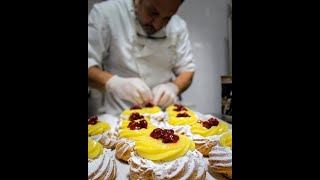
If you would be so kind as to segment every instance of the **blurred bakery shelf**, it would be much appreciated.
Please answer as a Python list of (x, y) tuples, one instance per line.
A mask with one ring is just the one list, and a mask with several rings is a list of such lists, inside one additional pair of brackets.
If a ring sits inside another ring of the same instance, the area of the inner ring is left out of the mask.
[(222, 96), (222, 105), (221, 107), (222, 119), (230, 123), (232, 123), (232, 75), (224, 75), (226, 76), (221, 76), (221, 80)]

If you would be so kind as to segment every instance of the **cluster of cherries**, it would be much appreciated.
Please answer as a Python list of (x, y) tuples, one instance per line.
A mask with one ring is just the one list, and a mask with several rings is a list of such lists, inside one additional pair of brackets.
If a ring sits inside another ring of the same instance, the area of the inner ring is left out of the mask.
[[(131, 129), (129, 130), (138, 130), (143, 128), (147, 128), (148, 123), (147, 122), (144, 118), (145, 117), (136, 112), (135, 112), (131, 114), (129, 118), (130, 123), (129, 123), (127, 127)], [(135, 120), (139, 120), (140, 118), (140, 121), (139, 122)]]
[(161, 138), (163, 143), (174, 143), (178, 141), (179, 140), (179, 136), (174, 134), (174, 131), (171, 129), (165, 129), (157, 128), (153, 130), (150, 135), (152, 138), (157, 139)]
[(146, 107), (153, 107), (155, 106), (151, 103), (149, 103), (144, 106)]
[(219, 123), (219, 121), (218, 120), (214, 118), (211, 118), (206, 121), (197, 121), (202, 124), (202, 126), (208, 129), (209, 129), (213, 126), (217, 126)]
[[(142, 109), (142, 107), (137, 105), (133, 106), (129, 109), (131, 110), (140, 109)], [(149, 103), (144, 106), (145, 107), (153, 107), (155, 106), (151, 103)]]
[[(189, 111), (182, 105), (178, 104), (174, 104), (174, 105), (176, 108), (172, 110), (174, 111), (178, 111), (176, 112), (183, 111)], [(190, 115), (189, 115), (185, 112), (181, 113), (178, 113), (176, 117), (190, 117)]]
[(183, 113), (176, 114), (178, 115), (175, 117), (190, 117), (190, 115), (189, 115), (185, 112)]
[(141, 109), (142, 109), (140, 106), (136, 105), (134, 107), (133, 105), (130, 109), (130, 110)]
[(98, 123), (98, 117), (96, 116), (92, 116), (94, 117), (90, 117), (88, 120), (88, 126), (89, 124), (94, 125)]
[(138, 114), (140, 113), (135, 112), (133, 113), (129, 116), (129, 120), (132, 121), (138, 120), (139, 119), (143, 119), (144, 117), (145, 116)]
[(173, 105), (177, 108), (173, 109), (173, 111), (184, 111), (182, 110), (187, 111), (188, 111), (183, 105), (177, 104), (175, 104)]

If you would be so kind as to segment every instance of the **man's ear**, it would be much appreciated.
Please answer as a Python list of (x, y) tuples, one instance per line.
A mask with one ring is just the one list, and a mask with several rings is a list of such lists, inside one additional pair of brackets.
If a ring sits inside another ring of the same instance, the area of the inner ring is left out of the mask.
[(135, 14), (137, 14), (139, 3), (140, 5), (140, 0), (134, 0), (134, 8)]
[(139, 3), (140, 5), (140, 0), (134, 0), (134, 6), (137, 7), (138, 7)]

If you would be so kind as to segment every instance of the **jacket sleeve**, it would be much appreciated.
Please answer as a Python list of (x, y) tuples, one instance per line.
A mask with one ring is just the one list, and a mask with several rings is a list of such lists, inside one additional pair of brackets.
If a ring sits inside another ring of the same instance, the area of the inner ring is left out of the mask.
[(110, 44), (111, 36), (110, 28), (109, 27), (107, 18), (100, 9), (98, 5), (94, 5), (94, 6), (89, 15), (88, 20), (88, 68), (95, 66), (102, 68), (102, 61), (103, 57), (107, 56)]
[(173, 70), (176, 75), (180, 74), (182, 72), (187, 71), (191, 72), (195, 71), (195, 66), (194, 57), (192, 51), (191, 43), (189, 39), (189, 35), (187, 27), (185, 23), (184, 22), (184, 26), (179, 34), (176, 50), (177, 56)]

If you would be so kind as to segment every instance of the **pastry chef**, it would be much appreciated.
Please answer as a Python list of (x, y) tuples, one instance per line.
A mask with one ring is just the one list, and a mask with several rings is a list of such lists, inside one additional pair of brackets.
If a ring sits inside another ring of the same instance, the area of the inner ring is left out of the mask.
[(150, 102), (163, 108), (173, 104), (177, 100), (177, 96), (186, 90), (191, 84), (195, 69), (195, 65), (188, 33), (187, 26), (184, 20), (176, 14), (183, 0), (109, 0), (104, 2), (96, 4), (91, 11), (88, 18), (88, 83), (90, 87), (104, 91), (104, 105), (105, 111), (109, 114), (117, 115), (125, 109), (127, 109), (134, 105), (142, 105)]

